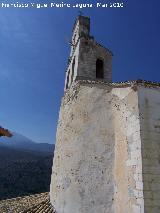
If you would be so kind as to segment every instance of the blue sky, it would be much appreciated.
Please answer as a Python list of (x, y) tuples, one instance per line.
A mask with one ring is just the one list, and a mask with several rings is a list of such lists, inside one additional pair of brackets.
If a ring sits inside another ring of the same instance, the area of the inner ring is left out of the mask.
[[(22, 134), (37, 142), (43, 142), (54, 143), (60, 103), (63, 92), (65, 72), (70, 49), (67, 42), (71, 37), (72, 28), (79, 9), (75, 8), (43, 8), (39, 9), (31, 8), (0, 8), (0, 98), (1, 102), (0, 107), (0, 125), (11, 130)], [(112, 50), (114, 54), (113, 61), (113, 81), (120, 81), (142, 79), (160, 82), (160, 72), (159, 68), (160, 54), (160, 29), (159, 25), (160, 21), (160, 14), (159, 12), (160, 4), (159, 0), (155, 0), (151, 1), (147, 0), (129, 0), (127, 1), (119, 1), (124, 3), (124, 8), (90, 8), (81, 10), (86, 16), (90, 16), (91, 20), (91, 33), (97, 41)], [(29, 1), (27, 3), (36, 2), (46, 3), (55, 2), (62, 2), (60, 1)], [(87, 3), (84, 1), (75, 1), (71, 0), (66, 3)], [(98, 1), (105, 3), (113, 2), (114, 1)], [(86, 1), (90, 3), (95, 3), (95, 1)], [(0, 1), (4, 3), (10, 1)], [(20, 0), (19, 3), (25, 2)]]

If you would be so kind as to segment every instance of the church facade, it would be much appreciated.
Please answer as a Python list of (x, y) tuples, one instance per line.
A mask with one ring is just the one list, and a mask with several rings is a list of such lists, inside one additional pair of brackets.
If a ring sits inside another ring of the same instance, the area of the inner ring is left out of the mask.
[(112, 52), (108, 49), (97, 43), (94, 38), (90, 35), (90, 18), (79, 15), (74, 25), (71, 46), (71, 52), (69, 57), (65, 83), (64, 94), (61, 105), (57, 130), (57, 138), (55, 151), (53, 165), (50, 189), (50, 200), (55, 209), (59, 213), (145, 213), (156, 213), (160, 212), (160, 143), (160, 85), (156, 83), (148, 82), (140, 80), (117, 83), (112, 83)]

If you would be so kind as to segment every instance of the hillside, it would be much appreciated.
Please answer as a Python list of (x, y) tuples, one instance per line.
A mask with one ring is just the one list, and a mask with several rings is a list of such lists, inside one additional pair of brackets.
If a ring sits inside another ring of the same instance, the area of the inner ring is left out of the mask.
[(0, 199), (10, 198), (25, 195), (37, 193), (44, 192), (49, 190), (52, 163), (53, 159), (53, 155), (51, 154), (47, 154), (43, 153), (43, 154), (24, 151), (19, 151), (11, 149), (5, 147), (1, 147), (0, 150)]
[(53, 155), (54, 145), (48, 144), (37, 144), (23, 136), (16, 134), (12, 139), (13, 143), (11, 143), (10, 138), (3, 138), (3, 140), (0, 139), (0, 199), (12, 198), (14, 197), (33, 194), (38, 193), (49, 191), (52, 164), (53, 160)]

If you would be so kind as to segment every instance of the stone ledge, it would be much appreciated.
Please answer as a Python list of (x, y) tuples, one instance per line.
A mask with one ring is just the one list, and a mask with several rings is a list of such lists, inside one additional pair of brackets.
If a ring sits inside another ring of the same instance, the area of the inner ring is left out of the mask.
[(160, 87), (160, 82), (155, 82), (143, 80), (140, 79), (136, 80), (132, 80), (121, 82), (108, 82), (98, 79), (100, 80), (85, 79), (82, 77), (77, 77), (76, 80), (78, 83), (83, 84), (98, 84), (96, 85), (100, 84), (103, 85), (112, 86), (113, 88), (118, 87), (123, 87), (137, 85), (137, 86), (152, 87)]
[(91, 87), (96, 86), (104, 88), (108, 88), (106, 89), (111, 90), (114, 88), (119, 88), (132, 87), (133, 90), (137, 91), (137, 86), (151, 88), (160, 88), (160, 83), (158, 82), (153, 82), (139, 79), (137, 80), (133, 80), (121, 82), (107, 82), (103, 80), (97, 79), (98, 80), (88, 79), (89, 78), (85, 79), (84, 77), (76, 77), (75, 81), (72, 84), (69, 88), (65, 90), (64, 96), (63, 98), (64, 104), (65, 104), (71, 100), (73, 100), (77, 95), (79, 91), (78, 89), (79, 89), (81, 85), (86, 86), (87, 86)]

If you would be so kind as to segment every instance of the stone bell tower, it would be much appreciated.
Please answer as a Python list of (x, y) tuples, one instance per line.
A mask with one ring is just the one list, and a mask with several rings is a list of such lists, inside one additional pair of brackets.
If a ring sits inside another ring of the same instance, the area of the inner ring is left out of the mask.
[(78, 16), (73, 28), (73, 33), (71, 43), (71, 51), (70, 56), (68, 60), (68, 66), (66, 74), (65, 87), (65, 89), (67, 89), (71, 86), (72, 82), (78, 79), (88, 79), (92, 80), (99, 79), (109, 82), (113, 81), (112, 80), (112, 67), (111, 69), (112, 63), (112, 52), (98, 44), (90, 34), (90, 19), (87, 17), (82, 16)]

